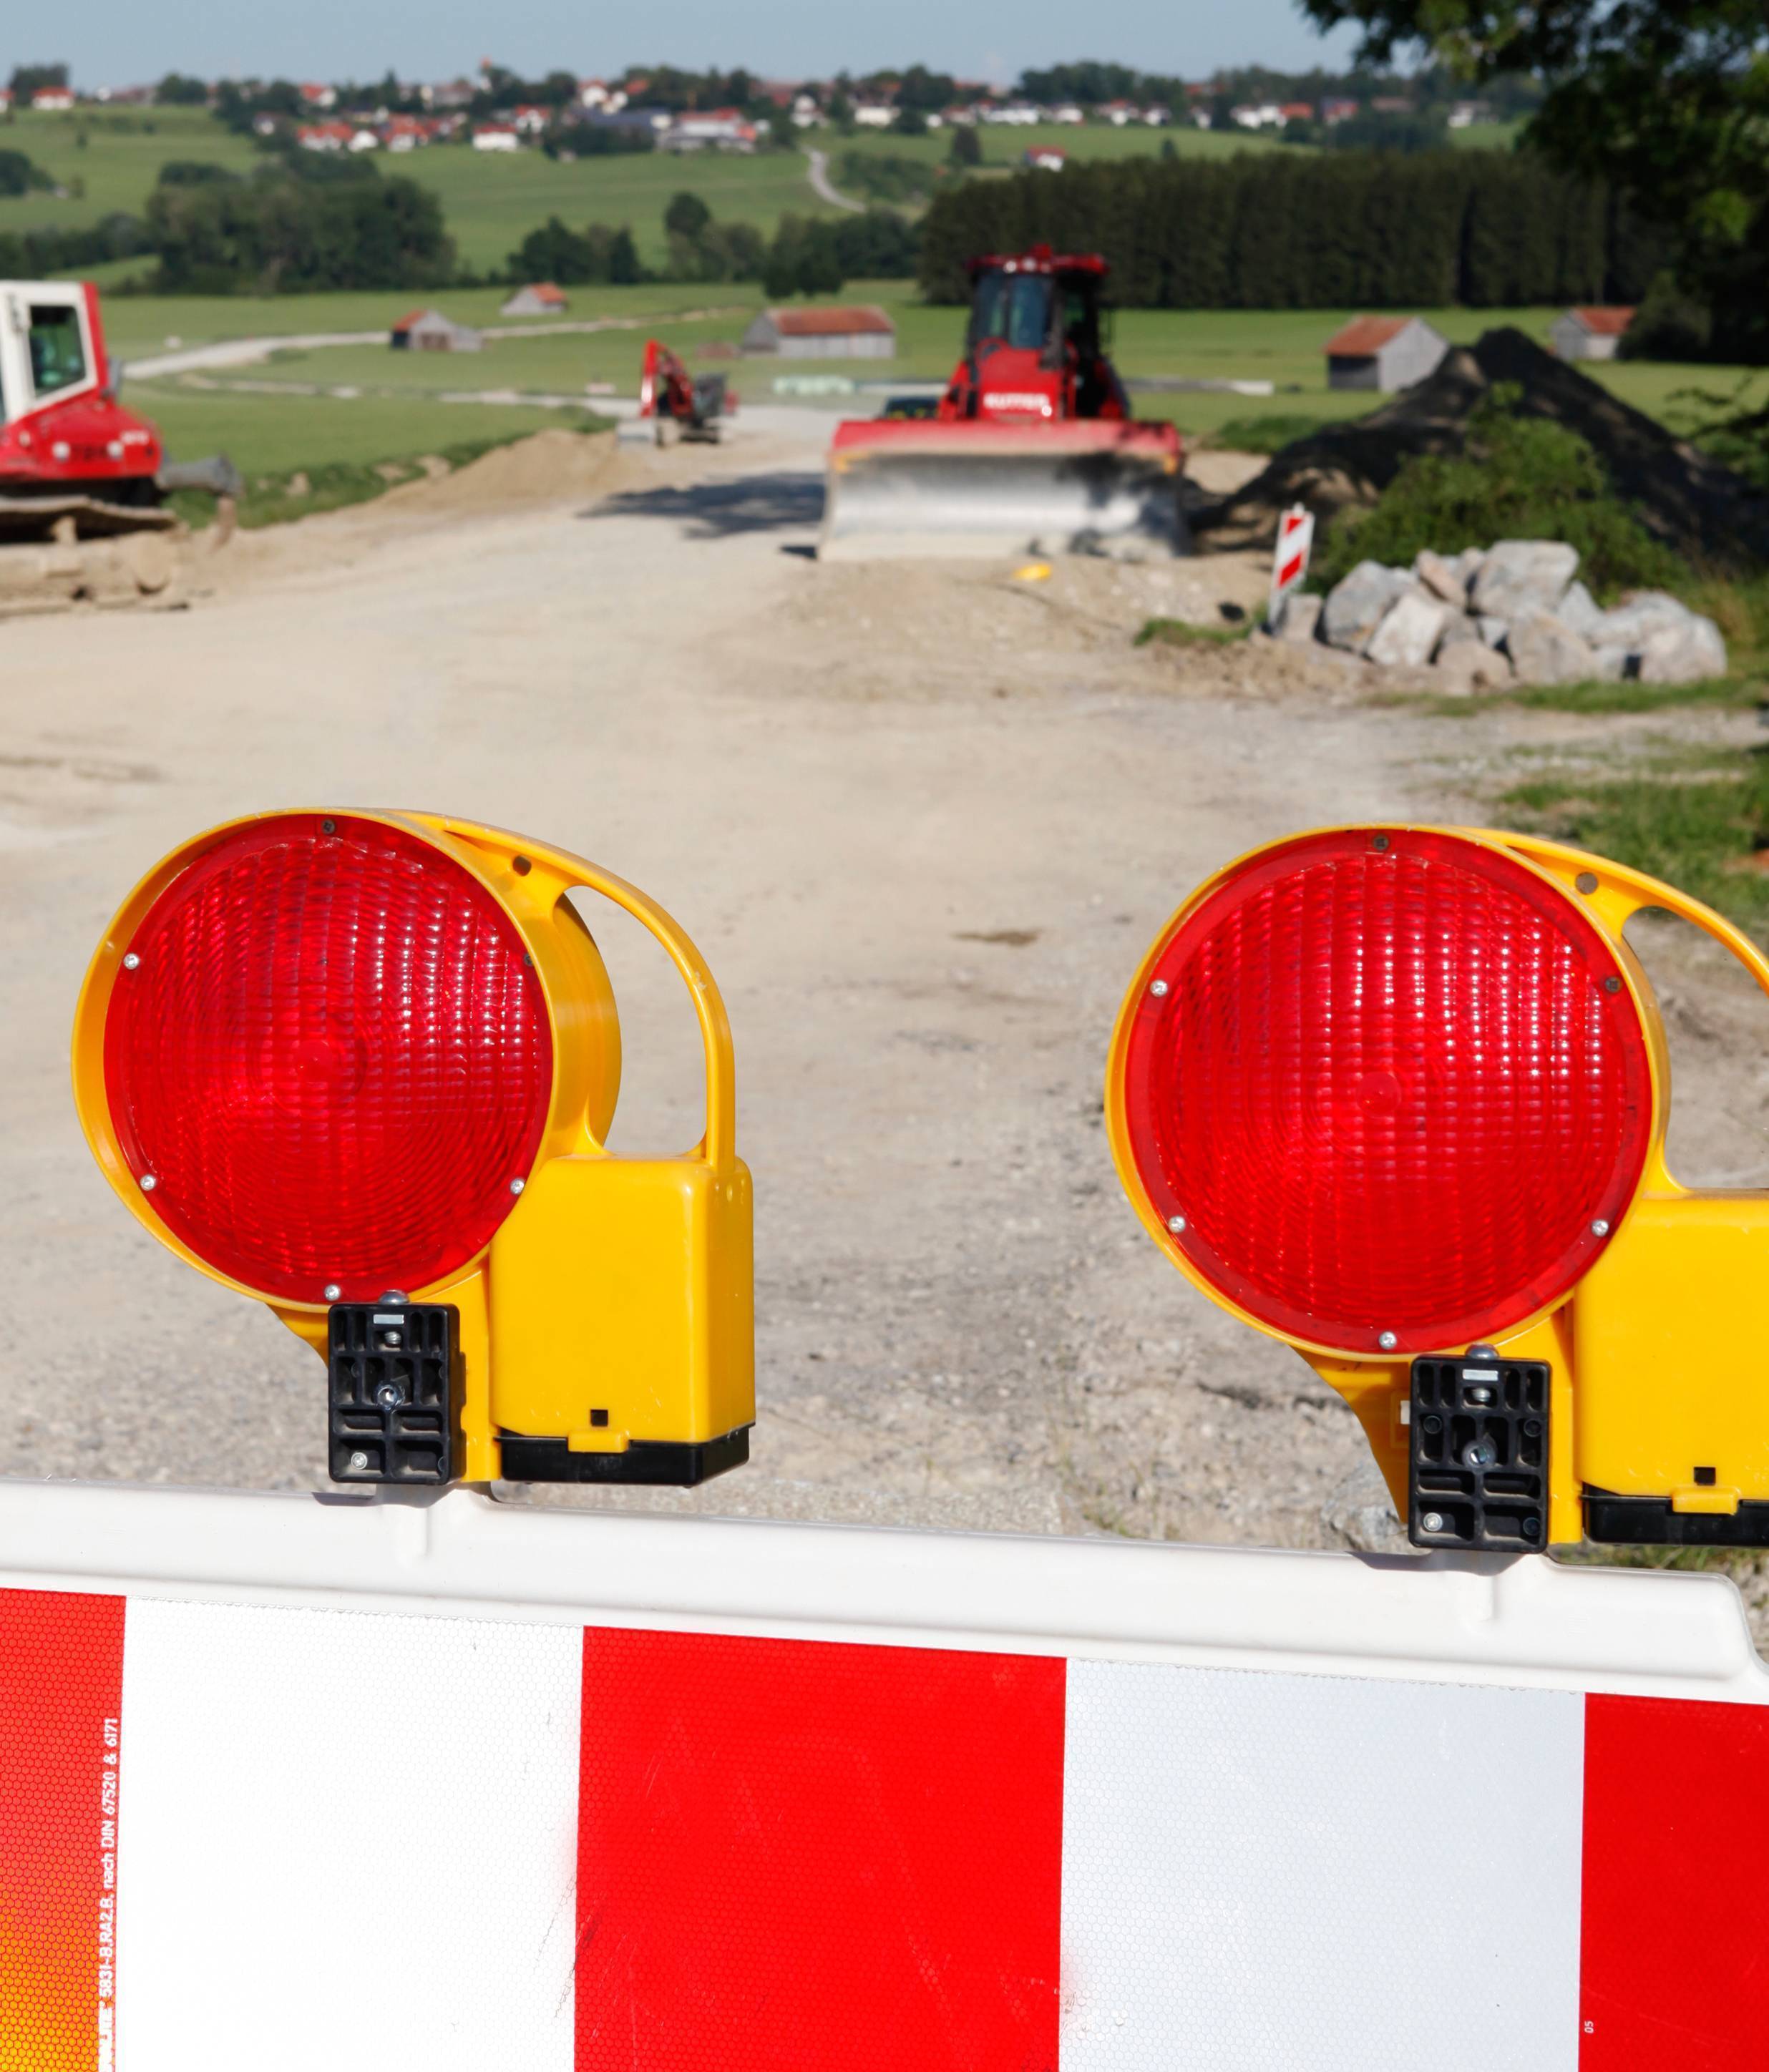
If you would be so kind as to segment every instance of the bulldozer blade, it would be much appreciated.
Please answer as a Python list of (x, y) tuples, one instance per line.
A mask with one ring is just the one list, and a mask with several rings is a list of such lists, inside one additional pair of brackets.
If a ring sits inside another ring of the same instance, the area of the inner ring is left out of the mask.
[(830, 452), (819, 556), (831, 560), (1041, 553), (1171, 554), (1186, 545), (1179, 491), (1183, 450), (1172, 426), (1076, 419), (1028, 426), (882, 420), (845, 422), (838, 427)]

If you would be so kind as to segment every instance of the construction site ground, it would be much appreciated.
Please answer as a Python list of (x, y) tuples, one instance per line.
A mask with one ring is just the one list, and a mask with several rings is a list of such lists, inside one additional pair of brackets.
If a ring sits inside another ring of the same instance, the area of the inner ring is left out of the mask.
[[(322, 1370), (265, 1311), (171, 1259), (113, 1197), (83, 1145), (67, 1086), (66, 1036), (84, 962), (123, 893), (164, 850), (208, 823), (278, 805), (416, 804), (538, 833), (636, 880), (689, 926), (724, 988), (738, 1046), (741, 1146), (756, 1176), (759, 1419), (751, 1466), (695, 1492), (537, 1492), (545, 1500), (833, 1519), (1316, 1546), (1384, 1544), (1380, 1490), (1351, 1415), (1295, 1356), (1225, 1318), (1158, 1256), (1117, 1188), (1102, 1124), (1102, 1069), (1113, 1014), (1147, 940), (1195, 882), (1240, 850), (1299, 826), (1369, 817), (1474, 819), (1516, 771), (1602, 760), (1630, 730), (1708, 740), (1755, 722), (1694, 710), (1598, 720), (1497, 704), (1451, 722), (1347, 659), (1264, 640), (1133, 644), (1151, 618), (1229, 631), (1262, 603), (1267, 561), (1257, 553), (1137, 565), (1070, 559), (1039, 581), (997, 562), (821, 566), (813, 557), (825, 420), (757, 412), (725, 448), (665, 451), (554, 432), (354, 510), (241, 537), (205, 562), (191, 609), (14, 620), (0, 627), (0, 922), (8, 1009), (0, 1027), (1, 1224), (10, 1308), (0, 1472), (288, 1489), (323, 1486)], [(1648, 931), (1681, 1077), (1672, 1147), (1688, 1178), (1768, 1178), (1763, 1005), (1700, 947)], [(616, 1149), (683, 1149), (700, 1129), (691, 1018), (662, 956), (622, 917), (587, 909), (621, 997), (627, 1064)], [(1210, 487), (1232, 487), (1261, 462), (1204, 455)]]

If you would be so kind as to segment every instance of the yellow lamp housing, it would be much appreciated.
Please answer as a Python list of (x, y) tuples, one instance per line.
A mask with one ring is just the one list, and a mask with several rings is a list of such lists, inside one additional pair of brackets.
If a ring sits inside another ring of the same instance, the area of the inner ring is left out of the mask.
[[(745, 1461), (755, 1408), (751, 1177), (737, 1153), (731, 1034), (718, 989), (690, 939), (661, 908), (627, 882), (564, 850), (474, 823), (425, 813), (338, 809), (262, 814), (230, 822), (186, 842), (147, 874), (113, 919), (89, 966), (75, 1017), (72, 1081), (81, 1125), (101, 1170), (140, 1223), (200, 1272), (263, 1301), (328, 1363), (331, 1477), (352, 1485), (513, 1480), (693, 1484)], [(706, 1126), (699, 1142), (677, 1157), (626, 1158), (607, 1148), (620, 1074), (615, 1001), (597, 946), (567, 894), (591, 890), (636, 919), (664, 949), (689, 992), (705, 1054)]]
[(1297, 1350), (1356, 1412), (1416, 1546), (1527, 1551), (1554, 1542), (1769, 1545), (1769, 1405), (1755, 1375), (1769, 1268), (1769, 1193), (1684, 1188), (1664, 1163), (1670, 1067), (1656, 1001), (1622, 931), (1633, 914), (1658, 908), (1687, 920), (1720, 944), (1769, 992), (1769, 961), (1722, 916), (1651, 877), (1557, 843), (1489, 830), (1388, 825), (1319, 829), (1252, 851), (1200, 886), (1169, 920), (1144, 959), (1118, 1015), (1107, 1071), (1106, 1112), (1119, 1177), (1156, 1244), (1212, 1301)]

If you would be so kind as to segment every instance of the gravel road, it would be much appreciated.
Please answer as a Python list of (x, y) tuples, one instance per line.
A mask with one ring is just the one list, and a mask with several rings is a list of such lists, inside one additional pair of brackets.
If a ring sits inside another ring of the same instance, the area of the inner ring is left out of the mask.
[(848, 195), (837, 190), (829, 178), (829, 155), (820, 149), (808, 149), (808, 177), (811, 186), (818, 196), (829, 204), (851, 212), (864, 212), (867, 204)]

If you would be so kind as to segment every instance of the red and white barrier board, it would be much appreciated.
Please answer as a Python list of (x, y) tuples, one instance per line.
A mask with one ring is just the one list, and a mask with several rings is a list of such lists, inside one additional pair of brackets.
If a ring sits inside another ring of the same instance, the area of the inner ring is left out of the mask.
[(1769, 1846), (1769, 1688), (1729, 1584), (1710, 1578), (1565, 1571), (1537, 1559), (1475, 1566), (526, 1511), (456, 1494), (427, 1507), (0, 1484), (0, 2067), (39, 2071), (508, 2066), (529, 2072), (1222, 2072), (1731, 2069), (1768, 2062), (1769, 1937), (1757, 1868)]

